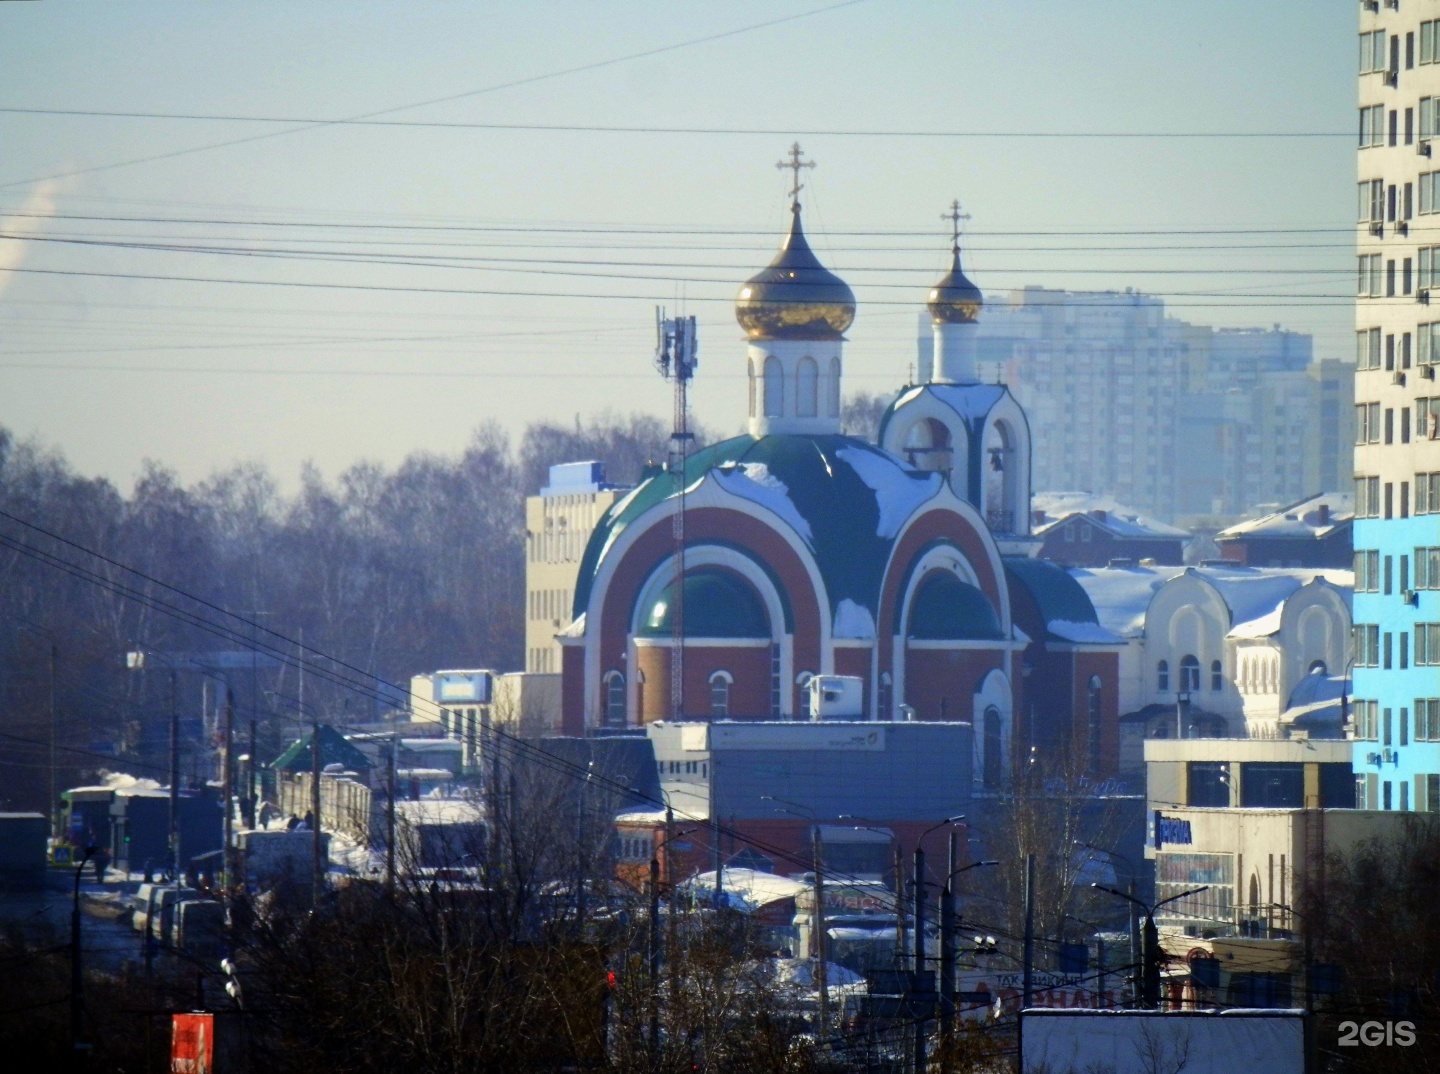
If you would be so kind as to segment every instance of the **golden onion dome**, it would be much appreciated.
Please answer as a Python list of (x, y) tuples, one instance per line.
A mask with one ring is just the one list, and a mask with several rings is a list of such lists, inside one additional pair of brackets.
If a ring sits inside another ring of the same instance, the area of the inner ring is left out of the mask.
[(934, 324), (972, 324), (977, 322), (983, 305), (983, 297), (980, 291), (962, 272), (958, 242), (953, 248), (953, 259), (952, 268), (929, 292), (927, 305)]
[(853, 322), (856, 309), (854, 294), (844, 281), (821, 265), (806, 241), (801, 224), (800, 208), (798, 204), (792, 207), (793, 221), (789, 235), (770, 265), (745, 282), (738, 292), (735, 310), (737, 320), (750, 339), (840, 339)]

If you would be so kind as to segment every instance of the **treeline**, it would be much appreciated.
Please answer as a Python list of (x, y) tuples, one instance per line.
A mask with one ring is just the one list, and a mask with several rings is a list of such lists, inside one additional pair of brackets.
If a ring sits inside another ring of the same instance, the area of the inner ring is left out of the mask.
[[(669, 427), (653, 416), (605, 414), (573, 427), (540, 423), (527, 428), (516, 446), (496, 424), (481, 425), (458, 456), (415, 453), (392, 469), (361, 461), (330, 482), (311, 466), (303, 471), (298, 492), (282, 496), (273, 475), (258, 464), (241, 464), (188, 486), (163, 464), (147, 463), (129, 496), (104, 479), (78, 475), (60, 454), (0, 429), (0, 731), (0, 808), (42, 808), (49, 763), (51, 648), (55, 656), (55, 702), (61, 790), (115, 754), (137, 775), (164, 776), (146, 742), (163, 747), (168, 677), (126, 671), (127, 651), (198, 652), (244, 649), (246, 627), (228, 639), (204, 628), (229, 610), (383, 681), (403, 683), (415, 672), (449, 666), (521, 667), (523, 646), (524, 496), (543, 486), (550, 464), (586, 458), (601, 459), (616, 482), (634, 482), (647, 461), (665, 459)], [(296, 673), (284, 668), (258, 677), (234, 676), (241, 716), (257, 716), (266, 727), (298, 705)], [(346, 690), (318, 675), (307, 684), (306, 712), (358, 722), (375, 714), (376, 689)], [(179, 707), (198, 713), (202, 676), (181, 675)], [(179, 600), (156, 582), (172, 586), (199, 600)], [(184, 617), (157, 606), (158, 600), (179, 604)]]

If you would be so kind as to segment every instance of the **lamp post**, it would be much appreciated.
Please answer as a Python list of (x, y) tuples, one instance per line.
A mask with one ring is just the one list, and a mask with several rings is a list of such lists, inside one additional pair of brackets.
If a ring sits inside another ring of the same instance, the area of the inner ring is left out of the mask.
[[(1127, 884), (1128, 894), (1131, 904), (1128, 908), (1128, 928), (1130, 951), (1130, 965), (1135, 965), (1139, 963), (1141, 942), (1139, 917), (1136, 912), (1138, 902), (1135, 898), (1137, 879), (1135, 866), (1129, 857), (1120, 852), (1077, 840), (1074, 845), (1103, 854), (1110, 858), (1117, 858), (1124, 863), (1127, 869)], [(1132, 992), (1132, 999), (1138, 1003), (1139, 999), (1139, 975), (1133, 978), (1136, 984)], [(1104, 969), (1102, 956), (1101, 972)]]
[(80, 888), (83, 870), (98, 848), (94, 846), (87, 846), (81, 859), (75, 868), (71, 925), (71, 986), (70, 993), (71, 1049), (76, 1050), (86, 1047), (82, 1042), (82, 966)]
[(667, 807), (667, 834), (654, 845), (649, 866), (649, 878), (648, 963), (651, 998), (649, 1045), (651, 1050), (652, 1069), (659, 1065), (659, 980), (661, 965), (661, 949), (659, 923), (660, 872), (659, 854), (661, 849), (676, 838), (693, 833), (697, 829), (689, 828), (676, 831), (670, 830), (671, 814)]
[(1160, 907), (1183, 898), (1209, 890), (1210, 884), (1182, 892), (1150, 905), (1126, 893), (1104, 885), (1092, 883), (1092, 887), (1127, 900), (1145, 913), (1143, 936), (1142, 964), (1140, 968), (1141, 987), (1140, 1005), (1146, 1009), (1156, 1009), (1159, 1003), (1160, 975), (1162, 956), (1159, 948), (1158, 933), (1153, 916)]
[[(926, 972), (925, 929), (925, 902), (924, 891), (926, 870), (924, 844), (924, 839), (941, 828), (953, 825), (965, 819), (964, 815), (957, 815), (933, 824), (918, 837), (914, 853), (914, 951), (913, 956), (914, 988), (918, 988)], [(913, 1047), (914, 1072), (923, 1074), (926, 1066), (926, 1019), (922, 1011), (915, 1021)], [(926, 993), (933, 991), (927, 987)]]
[(998, 865), (998, 861), (990, 860), (977, 861), (957, 868), (958, 848), (956, 836), (952, 830), (949, 839), (949, 866), (945, 883), (940, 894), (940, 986), (941, 1008), (941, 1063), (942, 1073), (950, 1070), (955, 1008), (956, 982), (956, 959), (955, 938), (960, 920), (954, 912), (954, 880), (961, 874), (975, 868)]
[(811, 821), (811, 840), (814, 907), (811, 922), (811, 954), (816, 963), (814, 977), (817, 993), (817, 1039), (823, 1044), (828, 1033), (829, 1023), (826, 929), (824, 921), (823, 851), (819, 821), (809, 807), (770, 795), (762, 795), (761, 799), (784, 803), (802, 811), (807, 817), (788, 809), (776, 810)]

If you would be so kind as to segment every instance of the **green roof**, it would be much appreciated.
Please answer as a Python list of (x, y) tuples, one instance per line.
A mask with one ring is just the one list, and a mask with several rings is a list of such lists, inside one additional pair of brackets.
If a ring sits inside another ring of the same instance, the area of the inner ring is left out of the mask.
[[(373, 764), (361, 751), (327, 724), (319, 727), (320, 765), (322, 770), (330, 764), (339, 764), (348, 770), (373, 768)], [(274, 770), (290, 772), (308, 771), (312, 768), (311, 745), (312, 735), (306, 735), (284, 750), (270, 766)]]
[[(922, 473), (863, 440), (834, 434), (806, 435), (739, 436), (697, 451), (686, 463), (685, 484), (691, 486), (712, 470), (753, 478), (742, 486), (728, 486), (789, 517), (813, 552), (833, 607), (847, 598), (874, 612), (894, 532), (909, 509), (938, 491), (938, 475)], [(674, 476), (663, 472), (644, 481), (628, 496), (614, 504), (600, 520), (586, 548), (578, 575), (572, 614), (578, 617), (588, 606), (593, 580), (604, 553), (625, 528), (678, 491)], [(856, 470), (859, 464), (869, 481), (881, 486), (879, 493)]]
[[(686, 575), (684, 586), (684, 624), (686, 636), (706, 638), (768, 638), (770, 634), (767, 615), (754, 592), (744, 581), (730, 573), (711, 569), (702, 569)], [(651, 608), (646, 611), (639, 635), (646, 637), (668, 637), (672, 632), (675, 586), (673, 582), (666, 586)]]
[(993, 640), (1003, 638), (996, 612), (990, 602), (980, 590), (962, 581), (951, 573), (942, 571), (933, 573), (922, 582), (912, 601), (907, 636), (919, 640)]
[(1046, 624), (1059, 621), (1074, 623), (1098, 623), (1098, 616), (1088, 594), (1078, 581), (1067, 570), (1054, 563), (1043, 559), (1014, 557), (1004, 559), (1005, 571), (1033, 596)]

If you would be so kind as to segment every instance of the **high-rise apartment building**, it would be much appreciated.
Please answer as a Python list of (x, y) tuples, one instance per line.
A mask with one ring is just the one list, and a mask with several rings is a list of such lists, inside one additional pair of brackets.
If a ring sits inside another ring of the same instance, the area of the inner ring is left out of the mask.
[[(1167, 317), (1162, 299), (1134, 292), (1075, 292), (1029, 287), (987, 301), (979, 326), (977, 368), (983, 380), (1005, 382), (1030, 415), (1034, 440), (1033, 483), (1037, 490), (1081, 489), (1120, 500), (1156, 517), (1183, 524), (1240, 518), (1327, 491), (1347, 489), (1352, 471), (1345, 416), (1353, 388), (1353, 366), (1335, 359), (1314, 363), (1311, 336), (1281, 328), (1214, 328)], [(929, 363), (928, 340), (921, 334), (919, 372), (923, 380)]]
[(630, 490), (606, 483), (603, 463), (588, 461), (551, 466), (548, 485), (537, 494), (526, 498), (526, 570), (525, 671), (535, 673), (560, 673), (560, 649), (554, 634), (571, 622), (575, 585), (581, 560), (592, 531), (607, 509)]
[(1435, 378), (1440, 321), (1440, 216), (1440, 11), (1438, 0), (1386, 1), (1359, 5), (1357, 301), (1357, 368), (1355, 382), (1355, 546), (1353, 754), (1358, 804), (1369, 809), (1440, 811), (1440, 592), (1440, 426), (1440, 385)]

